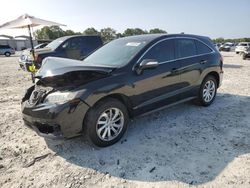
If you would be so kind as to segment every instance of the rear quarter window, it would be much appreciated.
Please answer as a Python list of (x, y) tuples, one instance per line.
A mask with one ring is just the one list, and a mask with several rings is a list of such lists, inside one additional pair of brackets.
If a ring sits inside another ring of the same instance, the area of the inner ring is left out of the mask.
[(195, 41), (197, 49), (197, 53), (198, 55), (201, 54), (205, 54), (213, 52), (212, 51), (208, 46), (199, 41)]

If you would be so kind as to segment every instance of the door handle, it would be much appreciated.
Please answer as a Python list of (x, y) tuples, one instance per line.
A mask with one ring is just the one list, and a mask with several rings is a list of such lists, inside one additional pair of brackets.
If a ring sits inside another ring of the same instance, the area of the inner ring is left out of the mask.
[(201, 59), (200, 64), (204, 64), (207, 63), (207, 60), (202, 60)]

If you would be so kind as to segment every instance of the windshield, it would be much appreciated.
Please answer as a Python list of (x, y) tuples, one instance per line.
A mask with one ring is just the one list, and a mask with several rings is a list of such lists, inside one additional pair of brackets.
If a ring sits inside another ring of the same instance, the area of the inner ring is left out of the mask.
[(99, 65), (103, 66), (116, 67), (116, 68), (121, 67), (129, 63), (130, 60), (148, 43), (139, 39), (133, 39), (133, 37), (129, 37), (131, 38), (123, 38), (112, 41), (99, 49), (85, 59), (84, 62), (85, 63), (92, 65)]
[(48, 48), (50, 48), (54, 50), (55, 49), (63, 42), (66, 40), (62, 38), (57, 38), (59, 39), (54, 40), (45, 46)]

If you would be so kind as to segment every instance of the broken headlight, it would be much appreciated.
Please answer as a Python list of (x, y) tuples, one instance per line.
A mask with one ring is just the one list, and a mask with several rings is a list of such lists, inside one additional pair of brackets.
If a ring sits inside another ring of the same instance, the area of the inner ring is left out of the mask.
[(74, 93), (70, 92), (56, 92), (48, 94), (44, 100), (44, 103), (58, 104), (62, 104), (72, 100), (76, 97), (76, 93), (72, 92)]

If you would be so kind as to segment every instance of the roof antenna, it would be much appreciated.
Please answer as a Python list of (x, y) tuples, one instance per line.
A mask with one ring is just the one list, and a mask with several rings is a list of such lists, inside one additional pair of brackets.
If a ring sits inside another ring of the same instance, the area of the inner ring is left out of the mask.
[(179, 33), (182, 34), (186, 34), (183, 32)]

